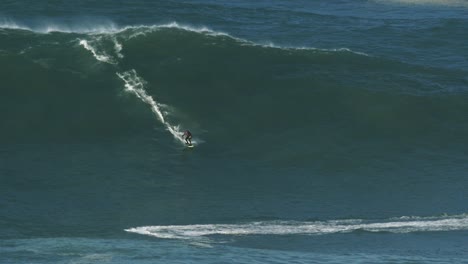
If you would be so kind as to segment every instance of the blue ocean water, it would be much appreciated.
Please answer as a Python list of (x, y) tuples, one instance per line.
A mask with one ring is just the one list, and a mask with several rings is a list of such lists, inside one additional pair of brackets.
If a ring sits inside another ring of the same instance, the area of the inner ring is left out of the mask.
[[(468, 150), (468, 34), (468, 1), (456, 0), (213, 1), (209, 0), (177, 1), (122, 0), (118, 1), (4, 1), (0, 5), (0, 263), (467, 263), (468, 255)], [(195, 149), (186, 149), (181, 134), (188, 128), (194, 135)]]

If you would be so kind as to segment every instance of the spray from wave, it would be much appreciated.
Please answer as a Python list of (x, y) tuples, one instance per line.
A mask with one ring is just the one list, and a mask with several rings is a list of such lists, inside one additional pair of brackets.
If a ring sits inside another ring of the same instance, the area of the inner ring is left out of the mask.
[[(354, 51), (346, 47), (327, 49), (322, 49), (311, 47), (297, 46), (282, 46), (271, 42), (265, 43), (257, 43), (242, 38), (236, 37), (224, 32), (213, 30), (205, 26), (194, 26), (181, 24), (176, 22), (172, 22), (164, 24), (152, 25), (139, 25), (119, 26), (110, 21), (91, 20), (90, 22), (84, 23), (80, 19), (76, 19), (68, 23), (49, 21), (40, 21), (33, 25), (27, 25), (23, 23), (19, 23), (11, 19), (2, 18), (0, 21), (0, 28), (9, 29), (18, 29), (47, 34), (52, 32), (71, 33), (98, 35), (113, 35), (127, 32), (132, 32), (128, 37), (129, 39), (141, 36), (164, 29), (175, 29), (204, 34), (210, 36), (221, 36), (229, 38), (238, 42), (242, 45), (289, 50), (310, 50), (322, 52), (334, 52), (353, 53), (359, 55), (370, 56), (362, 51)], [(118, 58), (124, 58), (120, 52), (123, 47), (115, 41), (115, 49)], [(107, 58), (101, 58), (100, 61), (107, 60), (106, 62), (112, 61)], [(84, 47), (87, 49), (94, 53), (89, 47)]]
[(0, 28), (9, 29), (18, 29), (32, 31), (38, 33), (43, 33), (45, 34), (54, 32), (71, 33), (84, 33), (99, 34), (115, 32), (120, 30), (118, 26), (113, 22), (107, 19), (87, 17), (76, 17), (59, 20), (55, 19), (32, 19), (27, 22), (19, 21), (6, 17), (0, 17)]
[(128, 232), (151, 236), (166, 239), (183, 239), (187, 240), (201, 238), (216, 235), (232, 236), (247, 235), (323, 235), (339, 233), (349, 233), (357, 231), (401, 233), (468, 230), (468, 214), (461, 215), (434, 217), (402, 217), (397, 219), (393, 218), (382, 221), (372, 221), (357, 219), (308, 222), (290, 221), (276, 221), (254, 222), (242, 224), (215, 224), (193, 225), (153, 226), (147, 226), (124, 229)]

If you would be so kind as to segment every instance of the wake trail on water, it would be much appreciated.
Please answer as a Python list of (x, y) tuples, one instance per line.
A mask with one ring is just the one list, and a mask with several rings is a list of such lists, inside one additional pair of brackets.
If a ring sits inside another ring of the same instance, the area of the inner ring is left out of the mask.
[(174, 126), (165, 120), (164, 114), (161, 110), (161, 105), (157, 102), (156, 102), (152, 96), (149, 96), (144, 88), (145, 82), (141, 77), (139, 77), (134, 69), (122, 73), (116, 72), (117, 76), (125, 82), (126, 91), (130, 92), (134, 94), (142, 101), (150, 106), (153, 113), (157, 116), (159, 120), (174, 137), (182, 143), (184, 143), (184, 140), (182, 136), (183, 132), (179, 131), (179, 126)]
[(98, 53), (95, 48), (91, 46), (89, 42), (86, 40), (80, 40), (80, 45), (82, 45), (86, 50), (90, 51), (97, 60), (103, 62), (116, 65), (117, 63), (108, 55), (104, 53)]
[[(173, 125), (166, 120), (164, 112), (161, 109), (162, 105), (146, 92), (145, 86), (146, 82), (143, 78), (138, 75), (135, 69), (122, 72), (116, 72), (116, 75), (124, 82), (125, 90), (133, 94), (143, 102), (149, 106), (157, 118), (173, 136), (177, 140), (184, 145), (183, 132), (180, 131), (180, 125)], [(79, 44), (92, 53), (92, 54), (98, 61), (114, 65), (118, 65), (118, 61), (104, 52), (100, 52), (97, 48), (93, 46), (91, 41), (80, 39)], [(118, 58), (122, 58), (125, 57), (121, 54), (122, 46), (115, 38), (111, 38), (114, 45), (114, 50)], [(193, 145), (197, 143), (196, 141), (192, 141)], [(100, 41), (99, 37), (94, 41)]]
[(364, 231), (376, 233), (398, 233), (431, 232), (468, 230), (468, 214), (434, 217), (409, 217), (393, 218), (377, 221), (357, 219), (306, 222), (296, 221), (263, 221), (238, 224), (210, 224), (188, 225), (150, 226), (146, 226), (124, 229), (128, 232), (151, 236), (164, 239), (175, 239), (194, 240), (215, 235), (231, 236), (264, 235), (323, 235), (341, 233), (350, 233), (358, 231)]

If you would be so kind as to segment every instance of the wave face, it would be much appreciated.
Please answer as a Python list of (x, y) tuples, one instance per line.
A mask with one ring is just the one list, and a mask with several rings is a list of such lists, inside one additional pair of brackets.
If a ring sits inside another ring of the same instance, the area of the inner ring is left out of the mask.
[[(284, 174), (294, 179), (287, 185), (304, 196), (317, 179), (341, 195), (348, 193), (334, 181), (347, 182), (352, 190), (361, 190), (365, 186), (374, 186), (374, 194), (381, 198), (389, 189), (404, 188), (406, 194), (395, 198), (400, 206), (413, 195), (405, 180), (393, 181), (394, 177), (412, 177), (416, 188), (425, 193), (438, 189), (437, 195), (444, 196), (444, 192), (433, 185), (442, 179), (450, 192), (460, 193), (455, 181), (462, 180), (460, 172), (466, 169), (464, 146), (468, 145), (467, 71), (457, 67), (438, 67), (406, 62), (342, 47), (319, 48), (293, 47), (258, 43), (204, 27), (193, 27), (174, 23), (149, 26), (129, 26), (105, 33), (58, 32), (44, 33), (12, 28), (2, 29), (0, 78), (2, 82), (0, 140), (5, 143), (66, 143), (79, 144), (111, 142), (134, 142), (134, 148), (152, 149), (161, 169), (171, 171), (185, 162), (172, 159), (183, 147), (182, 131), (190, 128), (202, 154), (194, 172), (206, 176), (209, 183), (213, 174), (208, 167), (237, 181), (236, 186), (252, 185), (252, 174), (257, 185), (262, 183), (264, 175), (274, 175), (271, 188), (278, 190)], [(448, 200), (442, 199), (440, 209), (450, 200), (459, 209), (464, 208), (458, 195), (450, 195)], [(380, 182), (370, 182), (375, 174)], [(138, 158), (143, 161), (154, 154)], [(364, 193), (356, 195), (366, 199)]]

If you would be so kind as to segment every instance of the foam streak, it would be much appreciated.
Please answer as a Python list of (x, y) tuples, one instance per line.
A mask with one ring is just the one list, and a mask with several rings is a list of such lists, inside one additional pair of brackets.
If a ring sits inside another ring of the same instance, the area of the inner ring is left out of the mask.
[(116, 38), (113, 38), (114, 46), (115, 53), (117, 54), (117, 57), (121, 59), (124, 58), (124, 57), (121, 52), (123, 47), (122, 46), (117, 40)]
[(80, 45), (81, 45), (86, 49), (92, 53), (95, 58), (99, 61), (108, 63), (112, 64), (116, 64), (115, 63), (109, 56), (101, 54), (98, 54), (96, 50), (85, 40), (80, 40)]
[[(116, 73), (119, 78), (124, 81), (125, 85), (126, 91), (133, 93), (135, 95), (142, 101), (150, 106), (152, 111), (157, 117), (159, 120), (174, 137), (176, 139), (182, 143), (186, 143), (183, 138), (183, 133), (179, 131), (179, 126), (175, 126), (166, 121), (165, 117), (161, 109), (161, 104), (155, 101), (154, 98), (147, 94), (145, 87), (145, 81), (140, 77), (139, 77), (134, 69), (121, 73), (118, 72)], [(111, 64), (117, 64), (114, 59), (106, 55), (100, 54), (86, 40), (80, 40), (79, 44), (92, 53), (95, 58), (99, 61)], [(114, 44), (114, 50), (118, 57), (123, 59), (123, 55), (119, 52), (122, 50), (122, 46), (114, 37), (112, 40)], [(196, 143), (195, 140), (191, 142)]]
[(308, 222), (282, 221), (253, 222), (244, 224), (217, 224), (195, 225), (167, 226), (146, 226), (127, 229), (124, 231), (145, 235), (168, 239), (196, 239), (202, 237), (214, 235), (298, 235), (322, 235), (338, 233), (348, 233), (360, 230), (371, 232), (383, 232), (400, 233), (468, 230), (468, 215), (461, 215), (455, 216), (424, 218), (412, 218), (413, 220), (404, 220), (398, 221), (390, 219), (386, 221), (373, 222), (358, 219)]
[(121, 73), (116, 73), (118, 77), (124, 81), (125, 85), (126, 91), (130, 92), (137, 96), (139, 99), (150, 106), (152, 111), (157, 117), (159, 120), (174, 137), (176, 139), (183, 143), (184, 143), (184, 140), (178, 126), (174, 126), (167, 122), (161, 109), (161, 105), (157, 102), (149, 95), (147, 93), (145, 89), (145, 81), (140, 77), (139, 77), (134, 69)]

